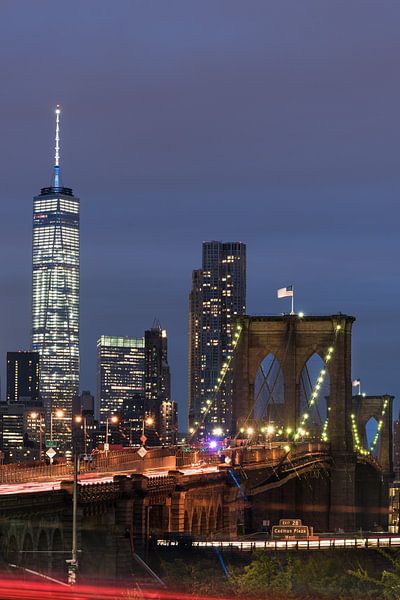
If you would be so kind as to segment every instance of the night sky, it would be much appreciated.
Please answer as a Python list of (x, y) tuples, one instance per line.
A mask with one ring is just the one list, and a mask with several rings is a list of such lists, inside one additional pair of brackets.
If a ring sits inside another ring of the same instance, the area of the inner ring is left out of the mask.
[(399, 299), (400, 81), (399, 1), (216, 0), (72, 0), (64, 1), (0, 0), (1, 219), (0, 224), (0, 356), (3, 398), (5, 394), (5, 351), (30, 348), (32, 196), (51, 182), (55, 103), (62, 104), (61, 159), (63, 180), (81, 199), (81, 388), (95, 390), (96, 339), (102, 334), (141, 336), (157, 316), (168, 331), (173, 394), (179, 405), (181, 427), (185, 427), (187, 388), (187, 308), (192, 269), (201, 266), (201, 242), (213, 239), (248, 243), (248, 314), (274, 314), (289, 310), (289, 301), (275, 299), (277, 287), (295, 284), (297, 309), (313, 315), (340, 311), (356, 316), (353, 341), (353, 376), (361, 378), (364, 392), (399, 394)]

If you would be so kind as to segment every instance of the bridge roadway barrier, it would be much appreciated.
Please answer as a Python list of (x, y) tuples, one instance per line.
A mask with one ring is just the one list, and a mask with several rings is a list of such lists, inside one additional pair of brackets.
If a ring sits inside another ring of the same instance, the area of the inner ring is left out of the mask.
[[(157, 469), (174, 470), (176, 466), (175, 448), (150, 448), (144, 458), (140, 458), (137, 453), (138, 448), (127, 448), (123, 450), (109, 452), (107, 457), (104, 452), (93, 454), (93, 462), (80, 461), (80, 474), (112, 473), (129, 470), (140, 473), (148, 469)], [(39, 464), (34, 466), (21, 464), (4, 465), (0, 467), (0, 484), (28, 483), (33, 481), (62, 479), (69, 476), (73, 477), (73, 464), (65, 463), (49, 465)]]
[[(331, 538), (323, 538), (316, 540), (276, 540), (254, 541), (191, 541), (191, 546), (197, 548), (217, 548), (224, 551), (230, 551), (251, 552), (255, 550), (277, 551), (304, 550), (326, 550), (333, 549), (337, 550), (350, 549), (367, 549), (400, 547), (400, 537), (388, 536), (384, 537), (353, 537)], [(164, 547), (177, 546), (180, 544), (179, 540), (158, 539), (156, 544)]]

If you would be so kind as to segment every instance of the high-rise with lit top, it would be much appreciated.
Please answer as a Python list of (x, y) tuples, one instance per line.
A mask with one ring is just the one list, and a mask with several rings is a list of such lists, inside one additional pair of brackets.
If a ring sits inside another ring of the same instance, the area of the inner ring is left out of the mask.
[(227, 361), (232, 351), (234, 331), (234, 320), (236, 316), (245, 314), (246, 308), (246, 244), (239, 242), (229, 242), (212, 241), (203, 243), (202, 269), (193, 271), (191, 292), (189, 298), (189, 428), (191, 432), (197, 432), (201, 435), (207, 435), (215, 429), (221, 430), (224, 435), (229, 435), (233, 429), (232, 418), (232, 390), (231, 371), (227, 373), (221, 386), (218, 385), (222, 367)]
[(52, 186), (42, 188), (40, 194), (33, 198), (33, 260), (32, 291), (32, 348), (40, 354), (40, 391), (48, 421), (55, 411), (63, 411), (63, 418), (55, 419), (53, 425), (55, 438), (60, 441), (60, 447), (65, 449), (70, 445), (71, 433), (72, 401), (79, 392), (79, 304), (80, 282), (80, 239), (79, 226), (80, 200), (73, 195), (72, 189), (62, 185), (60, 167), (60, 106), (56, 107), (55, 157)]

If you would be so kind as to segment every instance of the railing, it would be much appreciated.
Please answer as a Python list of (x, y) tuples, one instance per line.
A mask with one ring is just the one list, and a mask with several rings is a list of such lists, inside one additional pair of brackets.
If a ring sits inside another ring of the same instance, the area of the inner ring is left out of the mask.
[[(156, 468), (158, 460), (162, 465), (162, 460), (175, 455), (175, 449), (167, 448), (151, 448), (143, 459), (138, 456), (137, 452), (138, 448), (127, 448), (119, 451), (110, 451), (107, 455), (103, 452), (95, 453), (92, 458), (92, 462), (84, 461), (80, 461), (80, 473), (113, 473), (117, 471), (141, 471), (148, 465), (152, 468)], [(0, 466), (0, 484), (4, 484), (25, 483), (33, 481), (39, 481), (43, 479), (60, 479), (73, 476), (73, 465), (69, 463), (65, 463), (48, 465), (41, 463), (34, 465), (14, 464), (4, 465)]]

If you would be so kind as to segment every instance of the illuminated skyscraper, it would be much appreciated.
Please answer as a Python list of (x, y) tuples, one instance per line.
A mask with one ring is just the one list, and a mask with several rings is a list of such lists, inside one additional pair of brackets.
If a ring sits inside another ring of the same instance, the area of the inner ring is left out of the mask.
[[(246, 314), (246, 245), (239, 242), (224, 243), (217, 241), (203, 243), (203, 252), (202, 269), (193, 271), (192, 288), (189, 299), (189, 428), (198, 431), (217, 427), (222, 429), (228, 435), (232, 429), (231, 380), (229, 372), (216, 398), (214, 392), (220, 373), (221, 368), (232, 348), (233, 326), (234, 315)], [(207, 408), (207, 419), (203, 416)], [(208, 409), (210, 398), (212, 402)]]
[(144, 338), (101, 336), (97, 343), (97, 402), (100, 409), (100, 422), (104, 426), (108, 418), (115, 414), (122, 422), (124, 414), (129, 410), (130, 405), (134, 403), (134, 398), (139, 395), (144, 397), (145, 358)]
[[(40, 354), (40, 391), (48, 419), (57, 411), (58, 415), (53, 424), (54, 434), (64, 448), (68, 446), (71, 440), (72, 399), (79, 393), (79, 309), (80, 267), (79, 199), (74, 196), (71, 188), (64, 187), (61, 183), (59, 134), (60, 106), (56, 107), (55, 161), (52, 186), (43, 188), (40, 194), (34, 197), (33, 206), (33, 270), (32, 293), (32, 348)], [(63, 417), (59, 416), (62, 409)]]

